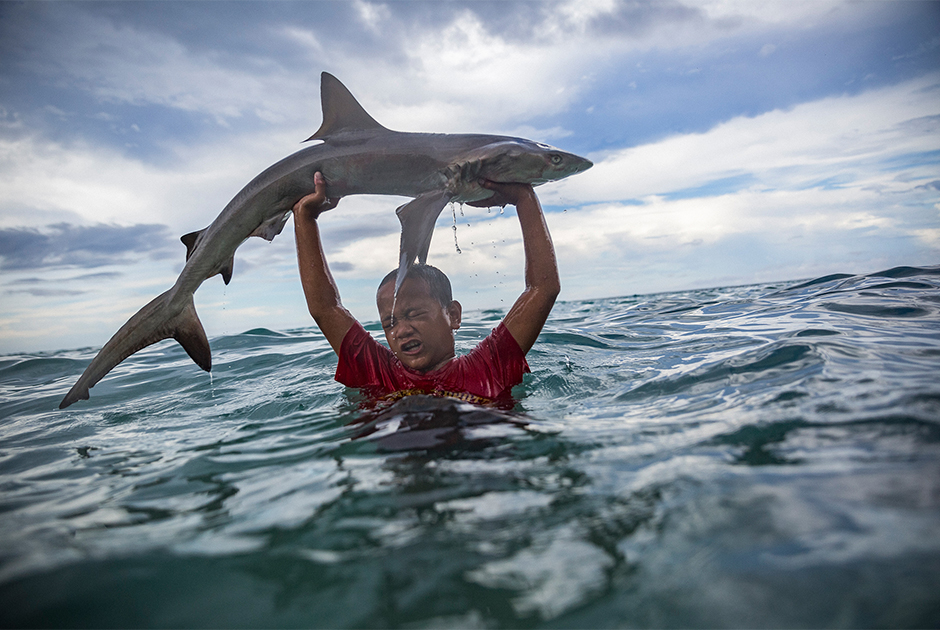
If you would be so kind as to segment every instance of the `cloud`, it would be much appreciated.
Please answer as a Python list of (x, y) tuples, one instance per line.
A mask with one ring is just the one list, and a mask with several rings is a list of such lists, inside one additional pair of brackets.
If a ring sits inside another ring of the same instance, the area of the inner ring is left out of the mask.
[[(402, 130), (507, 133), (549, 142), (593, 158), (596, 168), (565, 182), (540, 188), (562, 268), (564, 299), (664, 290), (934, 262), (940, 254), (937, 177), (938, 119), (936, 64), (935, 8), (919, 3), (705, 1), (701, 2), (358, 2), (334, 3), (7, 3), (0, 6), (0, 80), (7, 87), (0, 96), (0, 260), (4, 275), (0, 344), (52, 348), (102, 342), (140, 305), (170, 285), (183, 264), (183, 249), (174, 236), (206, 226), (256, 174), (293, 151), (319, 125), (318, 72), (325, 69), (339, 76), (380, 123)], [(289, 227), (273, 244), (251, 238), (237, 253), (234, 283), (206, 282), (195, 298), (210, 336), (257, 326), (286, 327), (307, 324)], [(438, 224), (430, 258), (449, 272), (467, 308), (508, 306), (522, 288), (522, 248), (511, 208), (505, 215), (467, 208), (458, 221), (459, 255), (448, 210)], [(374, 318), (374, 284), (397, 260), (399, 226), (393, 211), (404, 199), (353, 196), (321, 220), (323, 240), (346, 303), (361, 318)], [(120, 263), (120, 276), (79, 279), (77, 269)], [(134, 261), (136, 252), (166, 259)], [(95, 227), (104, 241), (91, 246)]]
[(82, 295), (88, 293), (87, 291), (71, 289), (55, 288), (32, 287), (21, 289), (12, 289), (5, 291), (8, 294), (27, 294), (36, 297), (61, 297)]
[(68, 267), (93, 268), (123, 262), (130, 258), (151, 257), (162, 257), (167, 252), (170, 240), (166, 226), (140, 224), (126, 227), (102, 224), (87, 226), (60, 223), (47, 226), (44, 230), (29, 228), (0, 228), (0, 270), (15, 271)]
[(650, 195), (662, 195), (735, 179), (744, 187), (797, 190), (820, 186), (878, 185), (885, 191), (909, 191), (911, 181), (934, 179), (934, 162), (922, 156), (940, 149), (940, 75), (935, 74), (909, 82), (856, 95), (832, 97), (752, 117), (740, 116), (719, 125), (707, 132), (674, 136), (658, 142), (591, 157), (596, 165), (584, 174), (560, 183), (553, 191), (551, 199), (564, 203), (618, 200), (641, 200)]
[[(874, 9), (836, 2), (765, 4), (717, 2), (695, 3), (672, 2), (398, 3), (391, 5), (360, 0), (353, 3), (242, 3), (236, 11), (220, 12), (217, 5), (135, 5), (126, 7), (62, 3), (18, 6), (8, 9), (0, 35), (4, 59), (56, 88), (86, 93), (101, 103), (118, 103), (141, 108), (155, 106), (210, 118), (221, 128), (254, 120), (277, 125), (298, 121), (297, 103), (309, 103), (316, 94), (315, 68), (331, 69), (359, 94), (368, 85), (381, 120), (405, 129), (462, 130), (508, 124), (514, 127), (533, 117), (562, 113), (602, 78), (598, 73), (610, 69), (613, 61), (651, 51), (698, 50), (712, 43), (791, 26), (857, 20)], [(137, 113), (152, 119), (156, 113), (146, 109)], [(196, 119), (187, 128), (200, 129)]]
[[(190, 48), (170, 33), (134, 24), (134, 18), (117, 12), (100, 14), (94, 7), (63, 3), (53, 7), (33, 7), (10, 11), (16, 22), (3, 29), (10, 57), (36, 76), (61, 87), (87, 92), (103, 102), (119, 102), (134, 105), (158, 105), (190, 112), (208, 113), (221, 123), (250, 114), (266, 120), (280, 120), (284, 109), (276, 106), (297, 93), (286, 79), (286, 70), (276, 64), (255, 59), (255, 63), (225, 64), (226, 56)], [(45, 46), (44, 41), (55, 41), (55, 46)], [(278, 92), (270, 88), (275, 84), (282, 86)], [(42, 42), (35, 40), (41, 30)]]

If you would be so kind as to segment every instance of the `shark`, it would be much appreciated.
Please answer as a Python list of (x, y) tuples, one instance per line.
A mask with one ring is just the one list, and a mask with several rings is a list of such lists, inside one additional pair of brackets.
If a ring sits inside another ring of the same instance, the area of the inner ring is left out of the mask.
[(582, 172), (593, 165), (589, 160), (545, 144), (521, 138), (482, 134), (447, 134), (392, 131), (377, 122), (335, 76), (323, 71), (320, 84), (322, 123), (317, 131), (304, 142), (319, 141), (273, 164), (245, 185), (207, 228), (180, 237), (186, 248), (186, 263), (173, 286), (141, 308), (108, 340), (61, 401), (60, 410), (89, 397), (89, 390), (125, 358), (163, 339), (175, 339), (198, 366), (209, 372), (212, 365), (209, 341), (194, 307), (194, 293), (207, 278), (220, 274), (227, 285), (232, 277), (235, 250), (249, 237), (261, 237), (271, 242), (282, 230), (296, 202), (315, 190), (314, 173), (322, 172), (331, 200), (358, 194), (406, 196), (413, 199), (395, 210), (402, 225), (396, 291), (415, 260), (426, 262), (435, 223), (448, 203), (481, 202), (495, 194), (480, 185), (480, 180), (544, 184)]

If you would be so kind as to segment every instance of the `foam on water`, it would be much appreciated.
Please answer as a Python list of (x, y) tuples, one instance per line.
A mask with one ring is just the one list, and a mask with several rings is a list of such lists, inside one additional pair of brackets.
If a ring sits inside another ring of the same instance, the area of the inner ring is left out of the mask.
[[(54, 407), (96, 349), (0, 357), (0, 623), (9, 626), (457, 627), (764, 626), (938, 626), (940, 617), (940, 268), (902, 267), (864, 276), (838, 274), (810, 281), (559, 303), (529, 358), (532, 372), (515, 392), (519, 405), (510, 413), (413, 398), (392, 409), (362, 410), (360, 396), (332, 381), (336, 357), (315, 328), (281, 332), (259, 329), (212, 340), (215, 370), (208, 379), (173, 342), (155, 345), (126, 360), (92, 390), (92, 398), (61, 412)], [(467, 314), (457, 347), (467, 351), (500, 320), (501, 310)], [(381, 339), (381, 327), (373, 322), (366, 328)]]

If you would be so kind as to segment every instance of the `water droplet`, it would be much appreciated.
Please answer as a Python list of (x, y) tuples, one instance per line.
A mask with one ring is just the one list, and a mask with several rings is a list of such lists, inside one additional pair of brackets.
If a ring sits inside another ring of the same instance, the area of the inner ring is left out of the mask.
[[(457, 238), (457, 228), (456, 213), (455, 209), (454, 204), (451, 204), (453, 219), (453, 227), (455, 247), (457, 253), (461, 254), (462, 252), (459, 246)], [(462, 203), (461, 206), (461, 213), (463, 212), (462, 209)]]

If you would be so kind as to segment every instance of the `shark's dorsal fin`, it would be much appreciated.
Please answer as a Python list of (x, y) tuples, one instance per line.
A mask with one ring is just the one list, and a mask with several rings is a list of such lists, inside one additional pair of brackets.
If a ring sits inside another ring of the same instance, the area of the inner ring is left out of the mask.
[(323, 114), (323, 121), (316, 133), (306, 140), (323, 139), (339, 132), (365, 130), (387, 130), (368, 114), (346, 87), (334, 76), (326, 72), (321, 72), (321, 102)]

